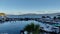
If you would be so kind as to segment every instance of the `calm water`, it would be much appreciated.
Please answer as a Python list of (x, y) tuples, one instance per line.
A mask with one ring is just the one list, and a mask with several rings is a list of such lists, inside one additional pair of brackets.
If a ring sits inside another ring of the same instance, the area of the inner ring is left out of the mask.
[(30, 22), (34, 22), (34, 24), (38, 24), (40, 23), (32, 20), (30, 21), (18, 21), (14, 22), (16, 21), (7, 22), (0, 24), (0, 34), (3, 33), (14, 34), (19, 34), (20, 33), (20, 29), (21, 31), (26, 25), (32, 23)]

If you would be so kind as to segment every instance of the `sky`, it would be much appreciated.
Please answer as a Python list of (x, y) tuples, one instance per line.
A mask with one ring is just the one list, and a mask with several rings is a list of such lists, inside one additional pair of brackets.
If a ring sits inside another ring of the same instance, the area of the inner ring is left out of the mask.
[(0, 14), (2, 12), (8, 14), (24, 14), (31, 13), (42, 14), (46, 14), (55, 13), (59, 13), (60, 11), (60, 0), (0, 0)]

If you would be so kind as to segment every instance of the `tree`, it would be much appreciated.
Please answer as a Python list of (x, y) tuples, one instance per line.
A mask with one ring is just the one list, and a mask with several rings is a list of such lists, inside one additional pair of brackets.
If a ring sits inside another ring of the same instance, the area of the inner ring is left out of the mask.
[(49, 16), (47, 16), (47, 18), (52, 18)]
[(60, 17), (57, 18), (60, 19)]
[(5, 13), (0, 13), (0, 16), (5, 16)]
[(55, 21), (56, 17), (56, 16), (54, 16), (53, 18)]
[(29, 33), (27, 34), (30, 34), (31, 31), (33, 34), (38, 34), (39, 32), (39, 30), (40, 26), (38, 25), (36, 25), (33, 23), (29, 24), (23, 29)]
[(42, 16), (42, 18), (47, 18), (44, 16)]

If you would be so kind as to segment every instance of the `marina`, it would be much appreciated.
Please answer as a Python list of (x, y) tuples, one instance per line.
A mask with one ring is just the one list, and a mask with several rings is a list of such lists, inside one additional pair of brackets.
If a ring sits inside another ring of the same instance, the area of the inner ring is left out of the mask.
[[(32, 21), (34, 23), (35, 22), (39, 22), (36, 24), (39, 24), (41, 28), (42, 28), (44, 29), (40, 29), (44, 31), (44, 33), (48, 34), (46, 33), (53, 33), (51, 32), (55, 33), (54, 32), (58, 34), (60, 31), (60, 25), (59, 27), (60, 24), (56, 22), (53, 22), (55, 21), (51, 18), (47, 19), (49, 18), (14, 18), (6, 17), (8, 18), (3, 17), (5, 18), (0, 19), (0, 23), (8, 23), (6, 22), (17, 23), (17, 22), (22, 23), (19, 21), (26, 21), (26, 22)], [(29, 23), (27, 23), (27, 24), (28, 24)], [(43, 24), (43, 25), (42, 26), (42, 24)], [(55, 24), (55, 25), (54, 26), (54, 24)], [(58, 24), (59, 24), (59, 25), (58, 26)], [(20, 33), (20, 32), (19, 31), (19, 33)]]

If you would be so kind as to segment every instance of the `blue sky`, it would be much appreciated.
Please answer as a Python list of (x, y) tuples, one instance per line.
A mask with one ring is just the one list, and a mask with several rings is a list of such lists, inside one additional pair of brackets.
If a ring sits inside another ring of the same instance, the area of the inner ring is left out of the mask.
[(9, 14), (20, 14), (33, 13), (40, 14), (44, 14), (49, 13), (47, 14), (51, 13), (55, 13), (60, 12), (60, 0), (0, 0), (0, 12), (3, 12)]

